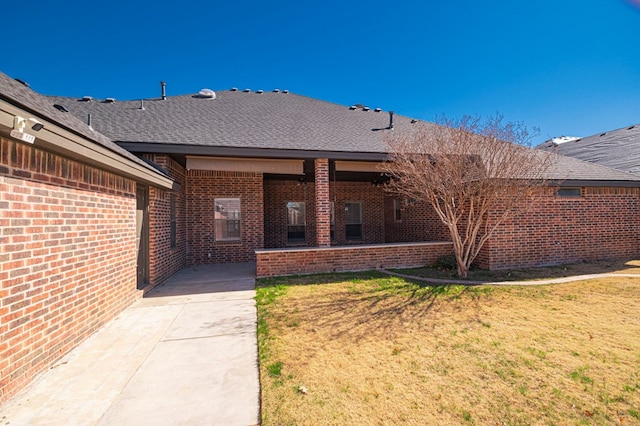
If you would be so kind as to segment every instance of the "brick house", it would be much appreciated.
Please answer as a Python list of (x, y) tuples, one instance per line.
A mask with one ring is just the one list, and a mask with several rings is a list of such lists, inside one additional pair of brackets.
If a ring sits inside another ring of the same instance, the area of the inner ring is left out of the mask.
[[(269, 91), (227, 90), (216, 92), (205, 89), (192, 95), (166, 96), (164, 84), (158, 98), (132, 101), (101, 100), (52, 97), (51, 102), (62, 104), (81, 119), (91, 117), (92, 126), (127, 150), (164, 168), (182, 188), (174, 194), (176, 225), (169, 234), (151, 237), (160, 254), (167, 251), (158, 246), (170, 240), (177, 241), (175, 249), (184, 265), (226, 262), (256, 261), (258, 276), (416, 265), (430, 262), (451, 251), (448, 234), (430, 207), (385, 194), (377, 164), (386, 158), (385, 136), (391, 132), (410, 130), (418, 121), (361, 105), (342, 106), (278, 90)], [(490, 268), (552, 264), (591, 259), (637, 256), (639, 247), (638, 216), (640, 177), (563, 156), (548, 178), (556, 183), (533, 213), (523, 215), (502, 226), (477, 259), (480, 266)], [(151, 278), (166, 276), (159, 264), (152, 268)]]
[[(114, 99), (44, 97), (0, 73), (0, 101), (11, 106), (1, 111), (0, 216), (2, 226), (0, 332), (0, 381), (3, 399), (142, 294), (187, 265), (256, 261), (257, 276), (423, 265), (453, 251), (446, 230), (429, 206), (387, 194), (377, 164), (386, 158), (385, 134), (411, 129), (417, 121), (360, 105), (346, 107), (281, 91), (201, 91), (194, 95), (166, 96), (164, 84), (159, 98), (121, 102)], [(486, 268), (537, 265), (591, 259), (637, 256), (640, 245), (638, 228), (640, 177), (562, 156), (551, 177), (556, 183), (535, 211), (503, 225), (484, 249), (477, 263)], [(40, 132), (25, 130), (36, 137), (32, 145), (11, 136), (16, 116), (36, 118), (46, 125)], [(109, 153), (119, 161), (95, 161), (93, 151)], [(76, 146), (59, 140), (60, 135), (83, 144)]]
[(8, 398), (56, 360), (132, 303), (151, 287), (145, 256), (148, 230), (147, 209), (149, 187), (155, 192), (172, 191), (173, 180), (121, 148), (74, 117), (55, 108), (49, 100), (0, 72), (0, 402)]

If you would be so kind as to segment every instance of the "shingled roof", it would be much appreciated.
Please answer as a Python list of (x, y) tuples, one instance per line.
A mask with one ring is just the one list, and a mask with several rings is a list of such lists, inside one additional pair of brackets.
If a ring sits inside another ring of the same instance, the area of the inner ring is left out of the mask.
[(77, 135), (95, 143), (100, 146), (105, 148), (130, 161), (158, 173), (157, 170), (134, 155), (121, 147), (115, 143), (103, 134), (92, 129), (76, 116), (53, 106), (57, 104), (52, 98), (40, 94), (30, 89), (27, 85), (12, 78), (1, 72), (0, 73), (0, 99), (29, 111), (33, 116), (48, 120), (55, 123)]
[[(55, 97), (51, 98), (52, 102), (62, 104), (74, 114), (84, 117), (91, 113), (93, 127), (119, 143), (145, 143), (175, 145), (289, 150), (384, 153), (387, 149), (383, 139), (389, 125), (389, 113), (360, 105), (352, 108), (282, 91), (264, 93), (225, 90), (217, 91), (215, 99), (194, 95), (169, 96), (166, 100), (154, 99), (114, 102)], [(416, 120), (394, 114), (394, 128), (400, 130), (409, 129)]]
[[(294, 156), (300, 158), (312, 158), (317, 154), (336, 159), (382, 160), (388, 151), (384, 138), (389, 132), (390, 117), (388, 112), (363, 106), (345, 106), (281, 91), (263, 92), (224, 90), (215, 92), (215, 98), (205, 97), (199, 94), (172, 96), (161, 98), (128, 101), (101, 100), (85, 98), (50, 97), (50, 102), (62, 105), (78, 117), (91, 117), (92, 127), (133, 152), (160, 152), (182, 155), (238, 155), (270, 157)], [(559, 155), (557, 163), (549, 175), (549, 179), (568, 184), (578, 184), (584, 181), (599, 181), (603, 184), (622, 181), (626, 185), (639, 186), (640, 177)], [(416, 125), (436, 125), (397, 115), (393, 115), (394, 132), (409, 131)]]
[(622, 171), (640, 175), (640, 123), (612, 131), (602, 132), (598, 134), (558, 144), (549, 141), (539, 144), (537, 148), (558, 153), (567, 156), (598, 164)]

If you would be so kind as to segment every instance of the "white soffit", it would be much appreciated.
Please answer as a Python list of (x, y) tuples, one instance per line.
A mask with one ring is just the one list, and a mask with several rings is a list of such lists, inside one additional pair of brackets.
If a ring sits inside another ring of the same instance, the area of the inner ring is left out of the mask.
[(247, 172), (285, 174), (304, 175), (303, 160), (264, 159), (252, 158), (238, 158), (186, 156), (186, 168), (189, 170), (207, 170), (224, 171)]
[(378, 172), (382, 171), (378, 167), (380, 163), (378, 162), (349, 161), (335, 161), (335, 167), (336, 171), (357, 172)]

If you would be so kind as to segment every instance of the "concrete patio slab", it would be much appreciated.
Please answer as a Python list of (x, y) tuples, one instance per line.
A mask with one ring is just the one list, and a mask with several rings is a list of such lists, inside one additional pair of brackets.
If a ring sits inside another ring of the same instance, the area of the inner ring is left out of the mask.
[(254, 264), (192, 266), (179, 272), (109, 323), (36, 379), (28, 388), (0, 407), (0, 424), (21, 425), (182, 425), (253, 425), (259, 423), (259, 390), (254, 271)]

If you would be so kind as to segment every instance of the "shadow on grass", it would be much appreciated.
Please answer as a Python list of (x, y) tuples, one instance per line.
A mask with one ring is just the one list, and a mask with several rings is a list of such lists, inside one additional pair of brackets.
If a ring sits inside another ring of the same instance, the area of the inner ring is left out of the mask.
[[(259, 290), (258, 303), (260, 304), (260, 290), (277, 287), (285, 289), (278, 298), (278, 303), (271, 307), (265, 307), (276, 327), (298, 328), (300, 332), (318, 333), (329, 339), (347, 338), (354, 341), (374, 337), (391, 339), (416, 327), (433, 328), (441, 308), (463, 312), (471, 319), (476, 318), (479, 322), (480, 300), (495, 290), (490, 288), (470, 285), (430, 285), (426, 283), (390, 276), (374, 271), (360, 273), (334, 274), (279, 278), (258, 281)], [(296, 287), (295, 294), (287, 290)]]
[(633, 273), (640, 274), (640, 261), (636, 260), (618, 259), (620, 260), (608, 260), (581, 262), (568, 264), (497, 270), (471, 269), (465, 279), (458, 278), (455, 270), (431, 266), (403, 269), (391, 269), (392, 272), (434, 279), (492, 282), (542, 280), (546, 279), (561, 278), (571, 276), (610, 273)]

